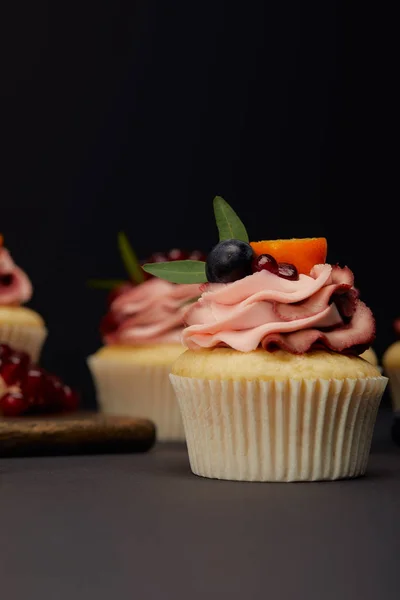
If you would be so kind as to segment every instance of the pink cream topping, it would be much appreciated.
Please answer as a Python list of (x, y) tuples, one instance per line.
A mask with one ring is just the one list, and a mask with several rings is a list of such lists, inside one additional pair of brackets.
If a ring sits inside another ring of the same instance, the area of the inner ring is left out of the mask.
[(156, 278), (152, 278), (147, 281), (123, 293), (112, 302), (108, 314), (104, 317), (101, 328), (104, 342), (108, 344), (131, 344), (135, 345), (165, 343), (181, 343), (181, 338), (183, 327), (183, 317), (187, 307), (187, 303), (200, 296), (200, 286), (196, 284), (175, 284)]
[(30, 300), (33, 291), (31, 283), (27, 275), (18, 267), (15, 264), (7, 249), (3, 247), (0, 247), (0, 306), (20, 305)]
[(375, 335), (375, 321), (369, 308), (359, 300), (357, 291), (354, 287), (354, 277), (350, 269), (326, 264), (313, 266), (310, 275), (300, 275), (297, 281), (286, 280), (266, 270), (258, 272), (229, 284), (209, 284), (199, 300), (187, 309), (185, 319), (187, 326), (182, 335), (183, 343), (190, 349), (208, 348), (226, 346), (242, 352), (248, 352), (260, 347), (270, 351), (281, 349), (296, 354), (304, 353), (313, 349), (324, 348), (339, 352), (361, 354), (372, 342)]

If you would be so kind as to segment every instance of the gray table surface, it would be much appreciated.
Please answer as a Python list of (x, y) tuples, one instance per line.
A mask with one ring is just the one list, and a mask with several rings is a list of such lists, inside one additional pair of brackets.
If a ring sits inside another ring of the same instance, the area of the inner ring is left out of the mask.
[(381, 414), (377, 426), (367, 477), (352, 481), (284, 484), (242, 483), (208, 480), (191, 475), (184, 445), (159, 445), (147, 454), (135, 455), (56, 457), (0, 460), (0, 597), (9, 600), (100, 600), (141, 598), (167, 600), (228, 599), (315, 600), (400, 599), (400, 450), (390, 442), (390, 415)]

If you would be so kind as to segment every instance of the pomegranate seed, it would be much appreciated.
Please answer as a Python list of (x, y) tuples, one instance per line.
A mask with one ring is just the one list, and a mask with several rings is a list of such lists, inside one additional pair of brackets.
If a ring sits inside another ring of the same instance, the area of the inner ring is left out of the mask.
[(188, 259), (191, 260), (206, 261), (206, 255), (202, 252), (198, 250), (194, 250), (196, 251), (193, 251), (189, 254)]
[(278, 274), (278, 264), (274, 257), (268, 254), (261, 254), (263, 255), (257, 256), (253, 259), (253, 263), (252, 267), (254, 272), (258, 272), (266, 270), (274, 274)]
[(3, 359), (3, 360), (10, 356), (12, 353), (12, 351), (9, 345), (5, 344), (0, 344), (0, 360)]
[(179, 249), (174, 249), (170, 250), (168, 254), (168, 259), (169, 261), (186, 260), (188, 256), (187, 253)]
[(6, 393), (0, 400), (0, 412), (3, 416), (8, 417), (16, 417), (21, 415), (27, 411), (29, 405), (26, 399), (22, 393), (17, 391)]
[(79, 403), (79, 397), (76, 391), (65, 384), (60, 391), (60, 398), (61, 408), (65, 411), (69, 411), (67, 412), (73, 411), (78, 409)]
[(280, 277), (290, 280), (297, 280), (299, 279), (299, 275), (297, 269), (293, 264), (287, 263), (279, 263), (278, 266), (278, 273)]
[(123, 284), (113, 289), (109, 294), (107, 298), (107, 303), (110, 307), (114, 300), (123, 294), (131, 290), (135, 287), (133, 283), (128, 283), (124, 284)]
[(64, 385), (61, 379), (55, 375), (50, 374), (46, 373), (42, 385), (42, 395), (45, 405), (49, 411), (58, 410), (62, 409), (62, 390)]
[(35, 367), (29, 369), (21, 384), (21, 389), (31, 408), (35, 409), (42, 408), (45, 404), (45, 400), (43, 395), (44, 373), (42, 369)]
[(168, 262), (168, 260), (167, 256), (163, 253), (157, 252), (159, 253), (154, 253), (150, 256), (149, 263), (166, 262)]
[(24, 376), (26, 372), (29, 367), (30, 362), (30, 358), (28, 354), (24, 352), (13, 352), (3, 361), (1, 361), (0, 370), (0, 374), (7, 385), (10, 386), (15, 384), (21, 380)]

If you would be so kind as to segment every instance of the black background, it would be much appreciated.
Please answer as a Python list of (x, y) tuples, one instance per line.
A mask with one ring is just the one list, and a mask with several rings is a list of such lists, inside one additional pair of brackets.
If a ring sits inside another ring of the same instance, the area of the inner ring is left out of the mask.
[(327, 236), (329, 244), (328, 261), (349, 265), (355, 272), (357, 286), (377, 317), (378, 333), (375, 347), (379, 355), (394, 338), (391, 321), (398, 315), (398, 222), (391, 216), (398, 201), (394, 146), (396, 63), (389, 27), (393, 16), (348, 3), (329, 0), (322, 2), (242, 2), (116, 1), (90, 6), (15, 0), (2, 20), (2, 146), (0, 230), (17, 263), (27, 271), (36, 287), (31, 306), (43, 315), (51, 331), (43, 355), (43, 364), (83, 390), (87, 406), (93, 403), (93, 389), (84, 359), (99, 346), (98, 322), (105, 309), (105, 293), (87, 289), (85, 282), (89, 277), (122, 277), (124, 273), (116, 247), (116, 233), (124, 228), (140, 256), (177, 246), (207, 250), (217, 241), (211, 199), (218, 193), (234, 206), (254, 240), (282, 237)]

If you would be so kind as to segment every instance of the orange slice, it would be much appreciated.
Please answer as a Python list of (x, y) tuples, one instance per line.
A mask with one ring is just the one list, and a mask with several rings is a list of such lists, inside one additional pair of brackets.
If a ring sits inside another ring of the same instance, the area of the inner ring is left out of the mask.
[(265, 254), (269, 254), (273, 256), (277, 262), (284, 262), (294, 264), (297, 268), (299, 273), (308, 275), (314, 265), (325, 263), (327, 254), (327, 242), (326, 238), (294, 238), (290, 239), (270, 240), (249, 243), (257, 255)]

